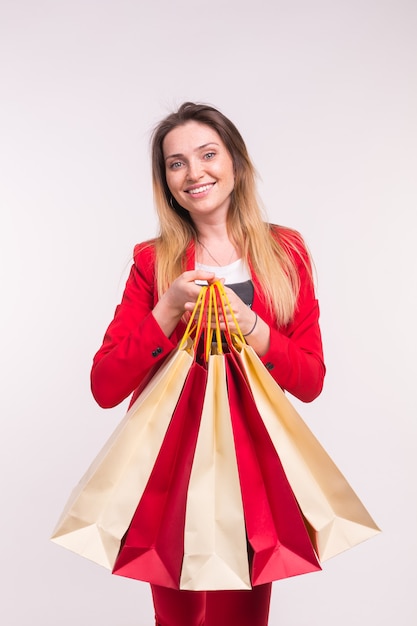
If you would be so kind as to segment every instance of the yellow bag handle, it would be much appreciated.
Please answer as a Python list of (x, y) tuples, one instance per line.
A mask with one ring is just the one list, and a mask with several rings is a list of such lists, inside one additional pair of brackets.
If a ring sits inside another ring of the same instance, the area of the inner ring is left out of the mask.
[[(220, 297), (219, 298), (223, 315), (226, 325), (227, 330), (225, 334), (226, 335), (226, 339), (230, 338), (232, 343), (234, 343), (234, 339), (237, 338), (243, 343), (246, 343), (238, 323), (235, 316), (229, 299), (227, 295), (226, 291), (222, 282), (217, 281), (212, 285), (213, 289), (217, 290)], [(236, 331), (233, 333), (230, 332), (229, 327), (227, 321), (227, 312), (230, 313), (236, 327)]]
[[(183, 349), (188, 340), (192, 340), (194, 347), (196, 347), (204, 331), (204, 355), (206, 362), (211, 353), (213, 336), (215, 333), (217, 345), (217, 352), (223, 355), (222, 338), (222, 332), (220, 328), (220, 324), (219, 313), (222, 313), (226, 328), (223, 334), (230, 348), (236, 348), (241, 344), (245, 344), (245, 340), (239, 326), (223, 284), (220, 280), (206, 286), (202, 286), (195, 305), (182, 338), (179, 345), (179, 349)], [(236, 331), (231, 334), (226, 315), (230, 313), (236, 327)], [(214, 318), (214, 327), (212, 324), (212, 318)]]
[[(185, 331), (179, 345), (179, 349), (183, 349), (188, 340), (194, 335), (193, 343), (198, 340), (201, 335), (205, 304), (207, 293), (207, 287), (203, 286), (199, 293), (196, 303), (192, 312)], [(193, 322), (197, 319), (196, 323), (193, 327)]]
[[(215, 333), (216, 337), (217, 351), (218, 354), (223, 354), (222, 337), (220, 326), (218, 304), (214, 285), (213, 284), (207, 287), (209, 294), (207, 316), (207, 331), (205, 337), (205, 348), (204, 352), (206, 361), (207, 361), (212, 349), (213, 334)], [(213, 328), (211, 322), (213, 315), (215, 323)]]

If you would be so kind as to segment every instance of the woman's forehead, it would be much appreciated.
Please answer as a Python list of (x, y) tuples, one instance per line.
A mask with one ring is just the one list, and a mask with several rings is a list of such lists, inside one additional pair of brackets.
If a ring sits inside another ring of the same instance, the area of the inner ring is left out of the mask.
[(184, 124), (178, 126), (171, 130), (164, 138), (162, 147), (165, 159), (169, 154), (184, 154), (201, 149), (210, 144), (224, 145), (219, 135), (215, 129), (203, 123), (194, 121), (189, 121)]

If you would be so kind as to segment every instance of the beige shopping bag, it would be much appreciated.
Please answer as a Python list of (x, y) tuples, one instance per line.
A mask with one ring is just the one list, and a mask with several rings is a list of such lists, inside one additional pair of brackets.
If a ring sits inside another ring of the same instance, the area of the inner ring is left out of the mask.
[(180, 584), (180, 589), (193, 590), (240, 589), (251, 589), (243, 507), (226, 384), (225, 358), (221, 355), (209, 355), (208, 360), (208, 378), (199, 432), (187, 495), (184, 541), (184, 554)]
[(74, 490), (52, 535), (52, 541), (106, 567), (112, 569), (120, 547), (120, 542), (128, 527), (148, 480), (156, 459), (189, 370), (193, 361), (192, 343), (189, 339), (182, 342), (182, 348), (174, 351), (138, 397)]
[(237, 347), (259, 412), (280, 458), (290, 484), (304, 516), (314, 546), (321, 561), (325, 560), (377, 534), (379, 529), (347, 481), (266, 369), (251, 347), (241, 342), (236, 338)]

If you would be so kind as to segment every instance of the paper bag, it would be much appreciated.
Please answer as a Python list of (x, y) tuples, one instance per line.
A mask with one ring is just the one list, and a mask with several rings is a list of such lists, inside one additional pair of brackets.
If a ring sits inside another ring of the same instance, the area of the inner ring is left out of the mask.
[(377, 534), (379, 529), (347, 481), (268, 372), (252, 348), (238, 341), (241, 361), (259, 412), (283, 465), (286, 474), (306, 521), (314, 545), (321, 562)]
[(279, 458), (264, 425), (239, 364), (233, 353), (225, 355), (230, 409), (234, 435), (248, 539), (251, 547), (251, 585), (257, 585), (288, 577), (316, 571), (321, 569), (300, 511)]
[(211, 355), (208, 359), (208, 378), (201, 421), (187, 496), (184, 538), (184, 557), (181, 574), (180, 588), (190, 590), (251, 589), (244, 515), (226, 384), (225, 362), (223, 355)]
[(189, 342), (183, 349), (174, 351), (142, 392), (96, 458), (73, 492), (52, 535), (53, 541), (111, 570), (120, 548), (120, 542), (127, 529), (150, 476), (187, 375), (193, 361)]

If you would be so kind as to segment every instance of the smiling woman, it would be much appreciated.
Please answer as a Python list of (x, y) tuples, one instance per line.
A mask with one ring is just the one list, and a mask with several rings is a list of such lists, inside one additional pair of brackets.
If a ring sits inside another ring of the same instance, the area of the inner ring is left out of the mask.
[[(321, 391), (325, 372), (319, 324), (319, 311), (312, 280), (310, 260), (300, 235), (294, 230), (265, 223), (257, 201), (254, 170), (243, 139), (233, 123), (215, 108), (202, 104), (186, 103), (160, 123), (154, 131), (152, 144), (153, 185), (155, 202), (161, 230), (156, 239), (136, 245), (133, 263), (122, 300), (94, 359), (91, 376), (92, 390), (97, 402), (104, 407), (114, 406), (131, 394), (134, 402), (145, 381), (176, 347), (184, 332), (185, 319), (194, 308), (203, 283), (223, 282), (230, 307), (220, 320), (220, 331), (241, 332), (277, 383), (303, 401), (312, 401)], [(271, 583), (267, 582), (247, 591), (183, 591), (152, 585), (157, 624), (161, 626), (266, 626), (268, 619)]]

